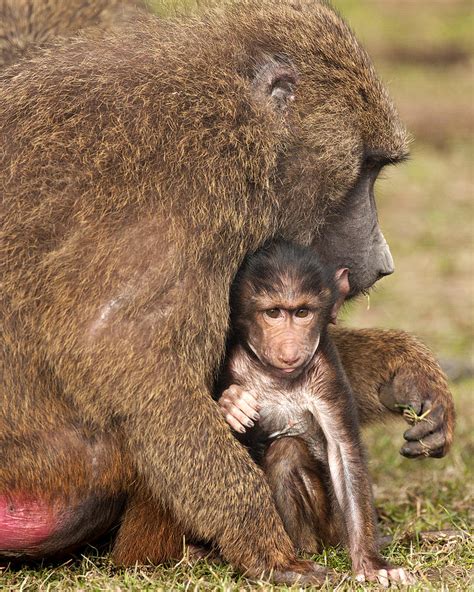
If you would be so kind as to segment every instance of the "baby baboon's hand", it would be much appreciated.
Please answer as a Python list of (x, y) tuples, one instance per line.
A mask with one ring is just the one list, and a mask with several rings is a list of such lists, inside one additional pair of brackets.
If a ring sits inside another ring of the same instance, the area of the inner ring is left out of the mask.
[(255, 422), (259, 420), (259, 406), (257, 401), (254, 396), (237, 385), (232, 385), (224, 391), (218, 401), (218, 405), (228, 424), (236, 431), (240, 433), (245, 433), (246, 429), (254, 426)]

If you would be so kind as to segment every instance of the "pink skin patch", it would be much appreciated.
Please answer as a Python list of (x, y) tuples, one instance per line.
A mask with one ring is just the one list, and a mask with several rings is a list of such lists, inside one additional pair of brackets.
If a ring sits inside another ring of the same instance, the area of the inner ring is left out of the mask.
[(9, 496), (0, 494), (0, 550), (17, 551), (25, 551), (35, 547), (54, 533), (59, 525), (57, 510), (53, 505), (39, 498), (35, 498), (20, 494)]

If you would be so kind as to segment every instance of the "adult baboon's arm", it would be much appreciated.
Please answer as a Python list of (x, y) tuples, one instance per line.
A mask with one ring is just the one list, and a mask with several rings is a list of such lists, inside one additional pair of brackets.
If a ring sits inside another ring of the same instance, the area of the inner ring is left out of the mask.
[(374, 421), (390, 414), (402, 414), (413, 426), (404, 433), (405, 442), (400, 451), (402, 455), (411, 458), (427, 456), (442, 457), (447, 453), (452, 442), (455, 417), (453, 400), (444, 375), (432, 352), (415, 337), (403, 331), (371, 329), (350, 329), (337, 327), (330, 329), (357, 400), (362, 424)]

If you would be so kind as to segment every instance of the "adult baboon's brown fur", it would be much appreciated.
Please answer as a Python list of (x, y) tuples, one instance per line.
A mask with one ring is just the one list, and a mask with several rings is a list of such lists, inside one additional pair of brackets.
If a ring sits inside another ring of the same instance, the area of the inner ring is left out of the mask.
[(141, 0), (0, 0), (0, 68), (16, 61), (33, 48), (41, 46), (55, 37), (62, 36), (69, 36), (81, 30), (94, 28), (98, 31), (104, 31), (115, 25), (126, 22), (136, 15), (136, 9), (143, 6)]
[[(122, 493), (129, 501), (114, 550), (118, 563), (181, 557), (183, 533), (190, 540), (212, 542), (229, 562), (254, 575), (274, 568), (276, 580), (292, 582), (299, 571), (315, 582), (321, 576), (305, 563), (297, 563), (262, 473), (229, 431), (210, 393), (227, 334), (229, 286), (245, 254), (276, 234), (315, 245), (321, 253), (348, 263), (353, 294), (391, 272), (391, 258), (376, 224), (375, 247), (368, 248), (357, 225), (366, 218), (353, 212), (363, 195), (373, 201), (359, 186), (374, 179), (383, 162), (399, 160), (406, 152), (405, 132), (367, 57), (343, 22), (324, 2), (242, 0), (199, 18), (157, 24), (151, 17), (106, 38), (63, 40), (28, 60), (5, 69), (0, 82), (0, 131), (4, 141), (0, 155), (1, 257), (2, 382), (0, 396), (0, 508), (28, 505), (24, 499), (69, 510), (54, 515), (53, 541), (12, 549), (16, 553), (39, 557), (76, 544), (71, 524), (84, 523), (83, 540), (89, 540), (105, 528), (101, 508), (111, 505), (109, 521), (121, 511)], [(334, 332), (365, 419), (389, 412), (378, 399), (381, 388), (387, 402), (410, 401), (419, 412), (431, 405), (436, 423), (415, 426), (428, 454), (443, 454), (451, 440), (453, 417), (451, 396), (431, 354), (400, 334), (395, 348), (385, 347), (390, 334)]]

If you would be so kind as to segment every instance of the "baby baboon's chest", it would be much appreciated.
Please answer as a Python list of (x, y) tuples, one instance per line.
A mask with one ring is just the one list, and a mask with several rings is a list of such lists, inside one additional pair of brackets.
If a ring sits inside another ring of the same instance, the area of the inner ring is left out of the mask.
[(285, 389), (276, 389), (267, 384), (265, 388), (260, 388), (256, 395), (260, 405), (260, 413), (259, 427), (267, 437), (271, 437), (312, 434), (320, 430), (315, 418), (316, 404), (316, 397), (304, 386)]

